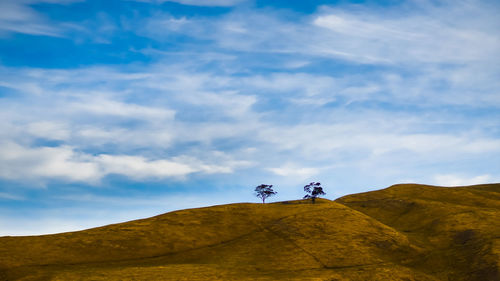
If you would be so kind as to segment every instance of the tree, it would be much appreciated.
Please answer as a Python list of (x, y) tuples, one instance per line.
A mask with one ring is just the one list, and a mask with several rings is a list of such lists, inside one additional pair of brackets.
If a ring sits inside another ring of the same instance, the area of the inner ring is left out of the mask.
[(316, 198), (326, 194), (323, 190), (323, 189), (320, 182), (312, 182), (305, 186), (304, 185), (304, 190), (307, 194), (304, 197), (304, 199), (311, 199), (313, 204), (315, 203), (315, 200)]
[(261, 184), (255, 188), (255, 194), (257, 197), (262, 199), (262, 203), (264, 204), (265, 203), (265, 199), (278, 193), (276, 192), (272, 189), (273, 185), (271, 185)]

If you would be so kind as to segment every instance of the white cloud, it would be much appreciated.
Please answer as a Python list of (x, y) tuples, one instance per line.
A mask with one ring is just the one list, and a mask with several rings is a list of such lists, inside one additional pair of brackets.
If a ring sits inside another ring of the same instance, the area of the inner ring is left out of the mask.
[(138, 104), (125, 103), (117, 101), (102, 99), (91, 100), (90, 100), (69, 105), (73, 110), (81, 110), (89, 113), (101, 115), (107, 115), (120, 117), (133, 118), (159, 121), (163, 121), (166, 119), (173, 119), (175, 115), (175, 111), (168, 109), (137, 105)]
[(416, 39), (423, 39), (421, 35), (413, 33), (404, 32), (397, 29), (397, 25), (394, 26), (378, 22), (371, 22), (354, 18), (350, 18), (347, 16), (343, 16), (332, 14), (320, 16), (314, 19), (313, 23), (318, 26), (324, 27), (336, 32), (348, 34), (352, 36), (356, 36), (368, 38), (377, 38), (380, 34), (384, 34), (383, 40), (388, 38), (408, 40), (415, 38)]
[[(395, 116), (363, 113), (359, 118), (355, 117), (356, 113), (339, 112), (333, 116), (344, 116), (331, 124), (305, 124), (289, 126), (274, 126), (262, 128), (257, 136), (260, 149), (269, 153), (272, 157), (263, 154), (267, 167), (277, 174), (294, 173), (293, 169), (284, 169), (279, 161), (285, 159), (296, 168), (311, 167), (321, 168), (316, 176), (323, 179), (334, 178), (333, 183), (345, 179), (347, 185), (354, 185), (358, 181), (375, 181), (389, 178), (393, 179), (382, 183), (389, 185), (401, 179), (410, 177), (424, 181), (437, 169), (445, 171), (450, 162), (463, 167), (459, 171), (463, 171), (473, 163), (478, 167), (483, 167), (485, 172), (492, 172), (495, 162), (493, 155), (500, 155), (500, 142), (497, 138), (475, 135), (442, 134), (438, 132), (428, 132), (424, 134), (412, 133), (426, 127), (426, 119), (420, 120), (404, 119), (400, 116)], [(356, 174), (370, 180), (351, 179)], [(344, 171), (339, 175), (337, 171)], [(371, 182), (368, 185), (376, 185)]]
[(317, 175), (320, 171), (321, 170), (317, 168), (307, 167), (300, 167), (296, 165), (289, 163), (280, 167), (274, 168), (268, 168), (268, 170), (279, 176), (292, 178), (302, 180), (310, 178), (312, 176)]
[(241, 3), (247, 1), (245, 0), (136, 0), (134, 1), (145, 2), (163, 3), (166, 2), (174, 2), (179, 3), (184, 5), (201, 6), (234, 6)]
[(167, 29), (173, 31), (177, 31), (189, 24), (192, 23), (184, 17), (176, 18), (171, 17), (165, 19), (160, 22), (158, 27), (163, 29)]
[(218, 165), (208, 164), (191, 157), (176, 157), (171, 160), (163, 159), (150, 159), (140, 156), (102, 154), (94, 155), (78, 152), (74, 148), (66, 146), (56, 147), (24, 147), (18, 144), (10, 142), (4, 142), (0, 149), (0, 177), (8, 180), (41, 181), (56, 179), (68, 181), (85, 182), (92, 184), (96, 184), (104, 177), (111, 174), (123, 175), (129, 178), (137, 180), (169, 178), (169, 177), (180, 178), (196, 172), (211, 174), (233, 172), (233, 168), (249, 164), (244, 162), (232, 161), (225, 161)]
[(199, 106), (203, 108), (212, 108), (220, 111), (216, 115), (220, 116), (223, 115), (237, 119), (242, 118), (248, 118), (248, 114), (252, 114), (251, 110), (252, 104), (253, 106), (258, 99), (254, 96), (241, 95), (236, 92), (229, 92), (221, 91), (216, 93), (206, 92), (195, 92), (181, 98), (185, 101), (189, 102), (189, 104)]
[[(491, 7), (485, 2), (470, 3), (466, 1), (447, 1), (439, 5), (421, 1), (401, 4), (382, 9), (363, 8), (340, 4), (334, 8), (325, 6), (309, 17), (290, 21), (280, 12), (235, 11), (217, 19), (207, 19), (195, 17), (185, 19), (190, 23), (175, 30), (185, 35), (213, 43), (203, 48), (224, 53), (228, 50), (239, 50), (251, 55), (247, 60), (240, 58), (223, 71), (234, 68), (248, 71), (240, 65), (252, 65), (256, 59), (262, 65), (264, 59), (258, 59), (260, 54), (271, 56), (285, 67), (291, 58), (300, 58), (307, 62), (319, 60), (337, 64), (339, 60), (352, 65), (366, 64), (384, 67), (373, 71), (360, 70), (358, 74), (346, 73), (333, 77), (323, 74), (301, 73), (266, 73), (262, 75), (252, 75), (228, 82), (253, 94), (284, 93), (293, 103), (318, 106), (338, 101), (337, 97), (342, 97), (345, 103), (368, 101), (375, 101), (401, 105), (417, 105), (421, 106), (448, 105), (480, 106), (485, 104), (500, 106), (498, 90), (500, 86), (498, 64), (497, 51), (500, 47), (500, 38), (497, 34), (500, 26), (495, 19), (499, 7)], [(141, 28), (138, 32), (155, 40), (169, 40), (169, 31), (164, 32), (157, 28), (160, 21), (172, 17), (160, 14), (147, 20), (146, 28)], [(284, 56), (282, 61), (278, 60), (279, 56)]]
[(390, 11), (376, 13), (371, 10), (359, 10), (355, 12), (341, 9), (331, 9), (327, 8), (313, 20), (313, 24), (324, 29), (322, 42), (318, 44), (316, 50), (321, 53), (334, 55), (340, 52), (342, 58), (368, 62), (385, 63), (466, 63), (478, 61), (487, 61), (500, 45), (500, 41), (494, 30), (488, 22), (478, 22), (477, 17), (491, 18), (494, 12), (479, 2), (475, 7), (461, 1), (446, 3), (440, 6), (436, 5), (423, 5), (403, 10), (404, 16), (391, 14)]
[(154, 149), (171, 147), (173, 139), (176, 135), (172, 130), (167, 127), (151, 128), (137, 128), (133, 129), (120, 127), (121, 126), (99, 127), (99, 124), (93, 124), (79, 128), (74, 128), (74, 132), (71, 141), (78, 145), (101, 147), (111, 144), (116, 148), (122, 149), (141, 148), (147, 148)]
[(125, 175), (131, 178), (136, 179), (158, 178), (173, 177), (181, 177), (197, 171), (193, 168), (184, 164), (166, 160), (148, 160), (143, 157), (137, 156), (107, 155), (100, 155), (95, 158), (95, 162), (99, 164), (101, 167), (103, 174), (116, 174)]
[(263, 75), (245, 77), (240, 80), (243, 86), (267, 92), (278, 93), (285, 93), (290, 96), (293, 92), (297, 92), (301, 95), (310, 96), (316, 96), (322, 94), (335, 95), (334, 88), (335, 90), (338, 82), (332, 77), (324, 75), (314, 75), (306, 73), (272, 73), (272, 74), (263, 76)]
[(49, 3), (53, 4), (66, 5), (74, 3), (83, 2), (86, 0), (18, 0), (17, 2), (30, 4), (43, 3)]
[(0, 192), (0, 201), (1, 199), (10, 200), (24, 200), (25, 198), (21, 196), (16, 195), (4, 192)]
[(310, 61), (302, 60), (291, 60), (287, 62), (284, 65), (285, 68), (294, 69), (301, 68), (311, 64), (311, 62)]
[(491, 175), (486, 174), (477, 176), (469, 177), (461, 175), (453, 174), (439, 174), (434, 176), (434, 184), (441, 186), (463, 186), (479, 184), (484, 184), (492, 182), (493, 178)]
[(229, 174), (235, 172), (235, 170), (242, 168), (246, 168), (254, 166), (255, 162), (246, 160), (242, 160), (234, 159), (234, 156), (228, 154), (221, 151), (212, 151), (208, 152), (199, 154), (204, 159), (210, 159), (210, 163), (205, 163), (198, 159), (191, 156), (182, 156), (173, 158), (173, 160), (183, 163), (195, 168), (198, 171), (200, 171), (206, 174)]
[(40, 122), (35, 122), (27, 124), (25, 129), (27, 133), (35, 137), (53, 140), (65, 140), (69, 139), (71, 131), (68, 127), (68, 125), (63, 123), (58, 122), (42, 121), (38, 121)]
[(24, 180), (29, 180), (43, 178), (60, 178), (73, 181), (96, 181), (99, 177), (99, 170), (97, 165), (87, 160), (85, 156), (74, 152), (71, 147), (51, 147), (27, 148), (14, 143), (4, 143), (0, 147), (0, 177), (7, 179)]
[(14, 0), (6, 0), (4, 1), (0, 1), (0, 37), (4, 32), (11, 33), (9, 32), (22, 33), (36, 35), (57, 36), (55, 37), (61, 36), (62, 31), (56, 24), (52, 23), (47, 19), (30, 7), (31, 4), (42, 3), (63, 4), (67, 4), (81, 1), (67, 0), (68, 1), (60, 0), (22, 0), (18, 1)]
[[(500, 26), (495, 18), (498, 11), (497, 7), (491, 7), (485, 2), (477, 1), (473, 5), (465, 1), (446, 1), (440, 4), (432, 4), (420, 1), (411, 1), (383, 9), (362, 8), (358, 6), (338, 5), (334, 8), (325, 6), (310, 17), (302, 18), (292, 22), (284, 20), (283, 13), (267, 11), (254, 12), (250, 11), (236, 11), (216, 20), (209, 20), (201, 18), (190, 18), (190, 24), (176, 29), (176, 31), (197, 38), (214, 40), (217, 47), (232, 50), (281, 54), (299, 54), (307, 57), (334, 58), (359, 63), (393, 65), (407, 65), (437, 63), (448, 63), (465, 64), (487, 62), (496, 57), (496, 53), (500, 45), (500, 39), (497, 35), (497, 31)], [(169, 34), (158, 29), (165, 16), (159, 15), (150, 19), (146, 29), (141, 27), (140, 32), (160, 41), (164, 38), (168, 38)]]

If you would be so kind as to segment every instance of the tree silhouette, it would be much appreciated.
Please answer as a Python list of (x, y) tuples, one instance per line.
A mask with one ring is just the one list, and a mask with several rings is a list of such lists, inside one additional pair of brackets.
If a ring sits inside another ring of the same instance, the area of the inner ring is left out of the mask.
[(320, 182), (312, 182), (305, 186), (304, 185), (304, 190), (307, 194), (304, 197), (304, 199), (311, 199), (313, 204), (315, 203), (315, 200), (316, 198), (326, 194), (323, 190), (323, 189)]
[(262, 199), (262, 203), (264, 204), (265, 203), (265, 199), (278, 193), (276, 192), (272, 189), (273, 185), (271, 185), (261, 184), (255, 188), (255, 194), (257, 197)]

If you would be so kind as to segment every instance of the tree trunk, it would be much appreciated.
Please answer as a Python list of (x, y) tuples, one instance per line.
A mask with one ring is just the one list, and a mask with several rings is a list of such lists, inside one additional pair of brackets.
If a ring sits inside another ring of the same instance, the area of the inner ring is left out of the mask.
[(312, 197), (312, 204), (315, 204), (315, 197)]
[(265, 202), (265, 198), (262, 198), (263, 203), (262, 201), (263, 205)]

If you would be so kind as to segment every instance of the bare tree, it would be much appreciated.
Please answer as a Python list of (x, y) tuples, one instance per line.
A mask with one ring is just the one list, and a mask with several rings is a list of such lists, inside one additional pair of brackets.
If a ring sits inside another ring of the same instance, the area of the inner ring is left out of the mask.
[(325, 195), (327, 194), (324, 192), (320, 182), (312, 182), (305, 186), (304, 185), (304, 190), (307, 194), (304, 197), (304, 199), (311, 199), (313, 204), (315, 203), (315, 199), (318, 197)]
[(262, 203), (264, 204), (265, 203), (265, 199), (278, 193), (276, 192), (272, 189), (273, 185), (271, 185), (261, 184), (255, 188), (255, 194), (257, 197), (262, 199)]

